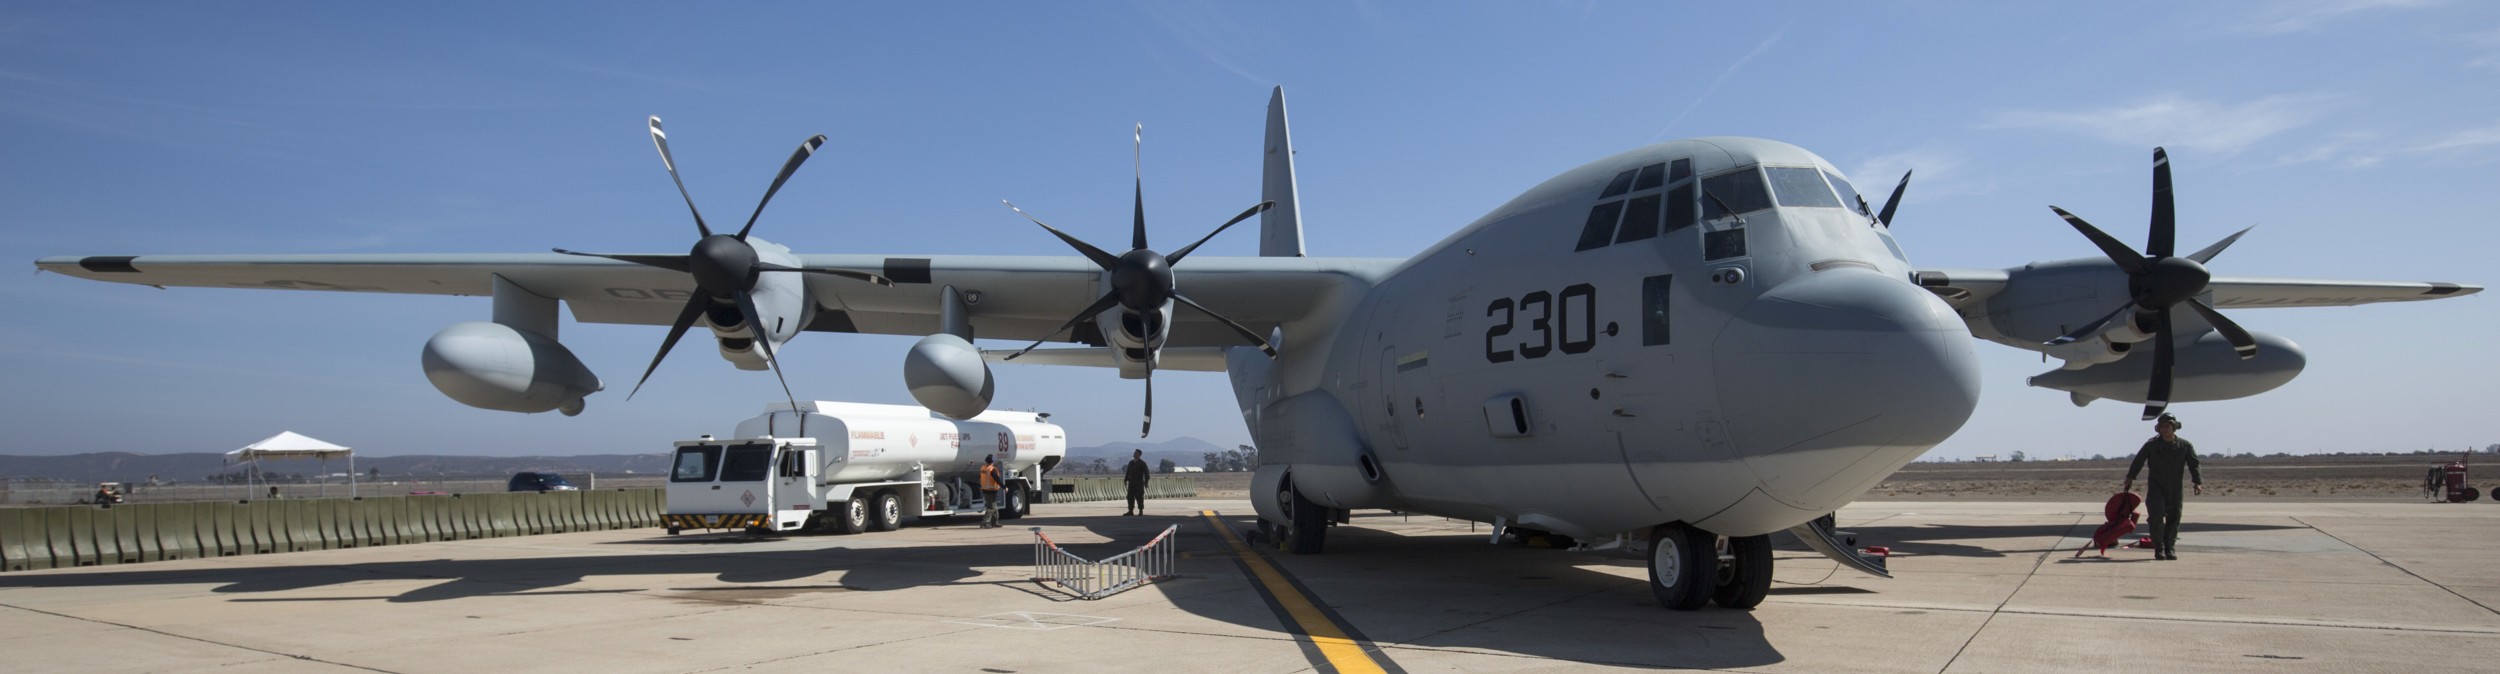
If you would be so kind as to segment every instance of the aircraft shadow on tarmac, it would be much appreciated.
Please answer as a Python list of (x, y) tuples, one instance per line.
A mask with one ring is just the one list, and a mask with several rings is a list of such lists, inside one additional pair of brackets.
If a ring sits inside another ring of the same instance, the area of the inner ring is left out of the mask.
[[(1860, 546), (1888, 546), (1894, 556), (1914, 556), (1927, 555), (1996, 558), (2063, 550), (2069, 552), (2081, 547), (2101, 522), (2096, 516), (2088, 521), (2066, 524), (1972, 525), (1872, 526), (1841, 527), (1856, 536)], [(2189, 521), (2180, 524), (2181, 539), (2188, 539), (2192, 534), (2292, 529), (2304, 528), (2299, 526), (2219, 523), (2200, 523)], [(2053, 539), (2053, 545), (2062, 547), (2038, 548), (2014, 548), (1947, 542), (2014, 538)], [(2134, 533), (2129, 534), (2121, 544), (2150, 534), (2150, 525), (2140, 523)]]
[[(1618, 557), (1488, 543), (1477, 535), (1403, 535), (1365, 527), (1358, 517), (1352, 526), (1332, 528), (1328, 553), (1314, 556), (1269, 555), (1390, 657), (1407, 648), (1490, 650), (1568, 661), (1642, 667), (1742, 667), (1782, 662), (1750, 612), (1710, 608), (1688, 612), (1662, 610), (1651, 597), (1640, 562)], [(63, 573), (0, 574), (0, 589), (206, 584), (240, 602), (315, 601), (432, 602), (486, 596), (642, 593), (691, 600), (755, 602), (819, 593), (874, 592), (943, 585), (982, 584), (1032, 595), (1052, 596), (1024, 580), (996, 581), (995, 570), (1030, 565), (1033, 546), (1020, 538), (1008, 544), (819, 546), (810, 543), (877, 542), (877, 534), (849, 537), (802, 535), (786, 540), (720, 534), (664, 536), (612, 542), (647, 549), (631, 553), (478, 559), (424, 559), (333, 564), (174, 568), (120, 567)], [(1279, 629), (1279, 616), (1252, 588), (1234, 554), (1202, 516), (1034, 517), (1008, 524), (1012, 532), (1037, 524), (1051, 531), (1086, 530), (1108, 542), (1064, 546), (1075, 554), (1097, 559), (1130, 549), (1171, 524), (1181, 525), (1180, 577), (1157, 586), (1172, 606), (1199, 617), (1262, 629)], [(386, 596), (282, 596), (292, 592), (390, 579), (440, 580)], [(665, 576), (711, 576), (720, 586), (678, 587)], [(976, 520), (959, 518), (912, 525), (969, 528)], [(1252, 524), (1248, 515), (1227, 517), (1237, 533)], [(654, 579), (637, 587), (636, 576)]]

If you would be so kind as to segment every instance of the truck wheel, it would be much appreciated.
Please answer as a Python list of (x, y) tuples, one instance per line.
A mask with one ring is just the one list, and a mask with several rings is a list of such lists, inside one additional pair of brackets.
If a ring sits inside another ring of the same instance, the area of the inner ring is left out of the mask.
[(1711, 598), (1721, 607), (1733, 609), (1751, 609), (1759, 605), (1767, 595), (1773, 571), (1773, 563), (1768, 534), (1744, 537), (1730, 537), (1724, 540), (1732, 557), (1719, 572), (1719, 584)]
[(902, 513), (899, 496), (891, 490), (883, 490), (876, 494), (873, 508), (870, 514), (872, 519), (869, 525), (873, 531), (893, 531), (900, 528)]
[(1021, 486), (1013, 485), (1002, 492), (1001, 517), (1005, 519), (1019, 519), (1029, 512), (1029, 507), (1025, 491)]
[(1283, 492), (1282, 500), (1291, 523), (1287, 538), (1287, 550), (1294, 554), (1318, 554), (1323, 551), (1326, 529), (1331, 519), (1329, 509), (1302, 497), (1288, 486)]
[(862, 533), (868, 531), (870, 506), (869, 499), (863, 495), (840, 502), (841, 516), (834, 522), (834, 533), (844, 535)]
[(1676, 610), (1688, 611), (1697, 609), (1709, 601), (1717, 583), (1716, 535), (1679, 523), (1671, 523), (1655, 528), (1649, 554), (1650, 586), (1654, 596), (1662, 606)]

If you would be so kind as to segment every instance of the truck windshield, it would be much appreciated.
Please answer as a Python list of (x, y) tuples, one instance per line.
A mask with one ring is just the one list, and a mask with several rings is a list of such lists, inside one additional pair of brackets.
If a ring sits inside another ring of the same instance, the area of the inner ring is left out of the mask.
[(728, 446), (720, 471), (720, 482), (748, 482), (765, 480), (773, 467), (773, 446), (766, 444), (745, 444)]
[(713, 480), (723, 448), (715, 444), (679, 447), (670, 481), (679, 482), (709, 482)]

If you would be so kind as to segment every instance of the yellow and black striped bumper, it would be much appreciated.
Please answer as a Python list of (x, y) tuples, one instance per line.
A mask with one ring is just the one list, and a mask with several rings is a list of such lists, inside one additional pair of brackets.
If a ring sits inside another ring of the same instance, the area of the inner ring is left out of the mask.
[(739, 529), (751, 527), (769, 528), (773, 522), (768, 515), (756, 514), (670, 514), (662, 516), (663, 526), (667, 528), (686, 529)]

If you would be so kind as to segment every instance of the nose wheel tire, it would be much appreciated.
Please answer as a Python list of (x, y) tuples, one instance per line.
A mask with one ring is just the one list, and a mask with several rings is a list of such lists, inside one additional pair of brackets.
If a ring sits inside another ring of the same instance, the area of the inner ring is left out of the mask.
[(865, 496), (856, 496), (841, 503), (841, 514), (833, 524), (833, 529), (836, 534), (856, 534), (868, 531), (870, 504)]
[(1750, 609), (1759, 605), (1767, 595), (1773, 573), (1773, 564), (1768, 534), (1742, 537), (1730, 537), (1723, 540), (1729, 559), (1724, 560), (1718, 574), (1719, 582), (1712, 596), (1713, 601), (1724, 608), (1737, 609)]
[(1698, 609), (1709, 601), (1718, 585), (1716, 535), (1680, 523), (1672, 523), (1656, 528), (1649, 552), (1650, 587), (1655, 598), (1666, 608), (1686, 611)]
[(901, 523), (902, 512), (900, 498), (894, 491), (879, 491), (875, 498), (874, 506), (870, 514), (873, 519), (870, 523), (871, 529), (877, 531), (892, 531), (898, 529)]

